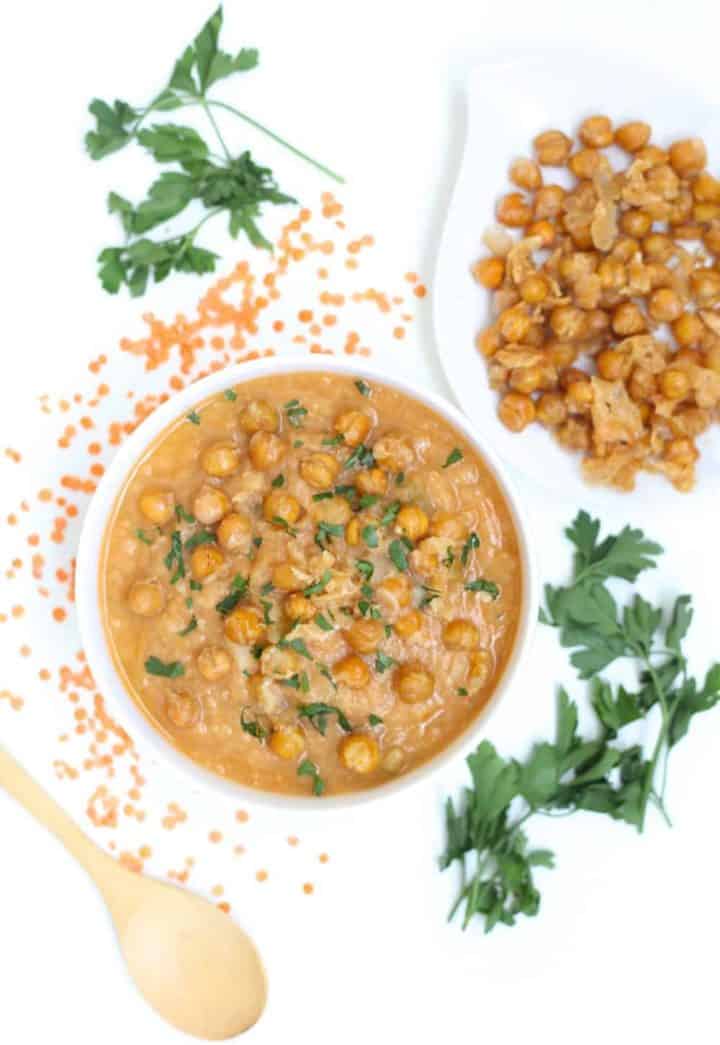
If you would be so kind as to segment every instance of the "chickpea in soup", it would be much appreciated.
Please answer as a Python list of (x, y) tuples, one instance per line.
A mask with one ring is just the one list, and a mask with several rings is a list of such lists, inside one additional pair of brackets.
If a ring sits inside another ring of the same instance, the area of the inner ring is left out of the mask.
[(328, 373), (295, 373), (251, 380), (212, 397), (169, 427), (153, 444), (131, 474), (115, 508), (106, 536), (100, 582), (104, 621), (115, 661), (132, 697), (156, 728), (183, 754), (224, 777), (261, 790), (301, 794), (343, 793), (378, 786), (435, 756), (476, 718), (494, 691), (513, 646), (523, 594), (522, 566), (511, 514), (490, 471), (466, 439), (430, 408), (391, 387)]

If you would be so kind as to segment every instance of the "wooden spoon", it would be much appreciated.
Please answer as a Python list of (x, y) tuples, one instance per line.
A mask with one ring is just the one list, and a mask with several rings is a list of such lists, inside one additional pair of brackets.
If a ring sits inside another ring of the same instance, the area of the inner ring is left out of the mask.
[(55, 802), (1, 747), (0, 752), (0, 784), (57, 837), (91, 875), (109, 908), (128, 969), (142, 995), (163, 1018), (182, 1031), (204, 1039), (223, 1040), (247, 1030), (258, 1020), (265, 1006), (267, 987), (263, 968), (252, 940), (227, 916), (210, 903), (194, 895), (127, 870), (93, 844)]

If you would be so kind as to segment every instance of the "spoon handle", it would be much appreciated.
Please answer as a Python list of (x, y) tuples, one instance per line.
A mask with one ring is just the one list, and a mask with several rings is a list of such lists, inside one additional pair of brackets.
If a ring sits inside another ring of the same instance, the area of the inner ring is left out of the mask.
[(89, 840), (74, 822), (48, 794), (7, 752), (4, 748), (0, 747), (0, 785), (32, 815), (63, 843), (68, 850), (81, 864), (96, 881), (103, 870), (104, 863), (115, 863)]

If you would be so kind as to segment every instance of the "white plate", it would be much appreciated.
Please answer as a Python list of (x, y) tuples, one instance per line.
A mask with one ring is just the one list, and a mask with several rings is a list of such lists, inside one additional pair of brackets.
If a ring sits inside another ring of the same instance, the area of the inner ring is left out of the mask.
[[(707, 142), (711, 171), (720, 165), (720, 125), (717, 108), (665, 74), (643, 67), (622, 67), (618, 62), (559, 53), (541, 58), (525, 57), (484, 64), (471, 71), (467, 83), (467, 137), (462, 163), (444, 229), (434, 280), (434, 325), (441, 362), (456, 397), (480, 434), (508, 463), (539, 484), (575, 501), (618, 499), (615, 492), (586, 485), (580, 471), (580, 456), (565, 452), (540, 425), (533, 425), (519, 436), (508, 431), (497, 418), (497, 394), (488, 387), (485, 361), (474, 347), (475, 335), (490, 320), (490, 295), (474, 281), (469, 270), (476, 259), (488, 253), (482, 242), (483, 232), (495, 222), (494, 208), (498, 197), (510, 190), (508, 167), (515, 157), (531, 154), (531, 139), (542, 130), (555, 127), (572, 134), (587, 115), (603, 112), (616, 123), (643, 118), (653, 126), (653, 140), (661, 145), (681, 137), (700, 136)], [(706, 493), (720, 485), (720, 426), (715, 425), (699, 441), (702, 454), (698, 469), (698, 488)], [(637, 490), (657, 503), (677, 505), (680, 496), (663, 477), (640, 473)]]

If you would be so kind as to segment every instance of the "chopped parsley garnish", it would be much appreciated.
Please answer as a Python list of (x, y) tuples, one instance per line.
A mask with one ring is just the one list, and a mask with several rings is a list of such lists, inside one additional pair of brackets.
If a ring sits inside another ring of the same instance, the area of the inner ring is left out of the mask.
[(248, 707), (243, 707), (240, 718), (243, 731), (262, 743), (270, 734), (270, 729), (260, 722), (258, 716), (252, 717), (256, 714)]
[(187, 511), (180, 503), (175, 506), (175, 514), (178, 521), (184, 521), (189, 524), (194, 524), (196, 520), (195, 516)]
[(422, 587), (424, 594), (420, 604), (420, 608), (423, 608), (431, 604), (432, 601), (440, 596), (440, 591), (436, 589), (423, 585)]
[(211, 543), (216, 543), (217, 538), (214, 532), (206, 530), (204, 530), (190, 536), (185, 543), (185, 547), (187, 551), (191, 551), (195, 548), (201, 545)]
[(304, 672), (294, 674), (288, 678), (278, 680), (280, 684), (307, 694), (310, 688), (309, 680), (306, 672)]
[(365, 579), (367, 581), (371, 580), (374, 572), (374, 567), (372, 563), (366, 560), (356, 560), (356, 567), (358, 571)]
[(321, 735), (325, 736), (328, 722), (328, 716), (335, 714), (339, 727), (346, 732), (352, 732), (352, 726), (342, 710), (336, 706), (321, 702), (298, 705), (298, 717), (308, 719)]
[(364, 583), (361, 587), (361, 593), (365, 598), (372, 599), (374, 596), (374, 591), (371, 585)]
[(202, 583), (192, 578), (189, 583), (190, 589), (194, 591), (200, 591), (203, 587)]
[(293, 443), (293, 447), (296, 448), (300, 448), (304, 445), (303, 440), (299, 439), (295, 439)]
[(195, 411), (191, 411), (187, 416), (187, 420), (191, 422), (192, 424), (196, 425), (200, 425), (201, 421), (200, 415)]
[(147, 535), (144, 530), (140, 529), (136, 529), (136, 538), (146, 545), (152, 545), (154, 542), (154, 538)]
[(263, 542), (263, 538), (257, 536), (252, 538), (252, 544), (258, 549), (260, 548)]
[(261, 605), (263, 612), (263, 620), (265, 625), (272, 625), (274, 622), (270, 616), (270, 612), (273, 604), (269, 601), (261, 598)]
[(314, 623), (322, 630), (328, 632), (333, 630), (333, 625), (322, 613), (318, 613), (314, 619)]
[(169, 571), (173, 571), (170, 581), (171, 584), (175, 584), (185, 576), (185, 566), (183, 556), (181, 535), (179, 531), (173, 531), (171, 538), (171, 542), (170, 549), (164, 560), (164, 564)]
[(275, 525), (286, 531), (289, 535), (294, 537), (297, 536), (297, 530), (290, 525), (287, 520), (279, 516), (273, 516), (271, 521)]
[(397, 663), (395, 659), (381, 651), (377, 651), (375, 661), (375, 668), (378, 673), (383, 673)]
[(283, 486), (285, 481), (284, 474), (280, 473), (272, 480), (271, 485), (274, 488), (279, 488)]
[(313, 658), (306, 645), (303, 639), (298, 638), (289, 640), (283, 637), (277, 644), (281, 648), (288, 648), (292, 649), (300, 655), (311, 661)]
[(457, 694), (460, 696), (464, 696), (462, 697), (468, 696), (468, 690), (464, 687), (458, 687), (457, 690)]
[(187, 597), (185, 600), (185, 604), (187, 608), (191, 608), (193, 605), (193, 601), (192, 597)]
[(368, 547), (374, 549), (378, 547), (378, 543), (377, 527), (371, 524), (364, 526), (361, 532), (362, 537)]
[(327, 665), (323, 664), (318, 664), (317, 666), (319, 671), (331, 684), (336, 691), (338, 687), (336, 683), (331, 674), (330, 670)]
[(354, 467), (360, 467), (366, 469), (374, 468), (376, 464), (372, 450), (363, 444), (359, 444), (352, 452), (346, 460), (343, 467), (346, 469)]
[(323, 500), (330, 499), (334, 496), (332, 491), (325, 491), (313, 495), (312, 498), (313, 501), (318, 502)]
[(388, 505), (380, 521), (380, 525), (385, 526), (389, 526), (395, 522), (401, 506), (399, 501), (395, 501)]
[(226, 389), (224, 392), (224, 396), (227, 400), (231, 401), (235, 401), (237, 398), (237, 393), (232, 389)]
[(374, 506), (380, 499), (380, 495), (370, 494), (366, 494), (361, 496), (359, 503), (359, 508), (362, 509), (368, 508)]
[(297, 776), (310, 776), (312, 779), (312, 793), (318, 797), (322, 795), (325, 789), (325, 783), (319, 774), (317, 766), (310, 760), (306, 758), (298, 765), (297, 772)]
[(496, 583), (481, 578), (471, 581), (465, 585), (465, 590), (472, 592), (481, 592), (489, 594), (493, 600), (497, 599), (500, 593), (500, 589)]
[(402, 572), (407, 572), (409, 568), (406, 546), (401, 540), (396, 539), (391, 542), (388, 551), (391, 559), (396, 568)]
[(455, 560), (455, 556), (453, 550), (449, 545), (446, 549), (446, 554), (441, 563), (448, 568), (452, 566)]
[(405, 481), (405, 474), (402, 470), (396, 474), (395, 481), (396, 485), (401, 486)]
[(461, 554), (461, 561), (463, 566), (467, 565), (471, 552), (479, 547), (480, 543), (478, 536), (475, 532), (471, 532), (468, 537), (463, 546)]
[(198, 627), (198, 623), (197, 618), (193, 615), (190, 621), (186, 627), (177, 634), (182, 637), (183, 637), (188, 635)]
[(233, 580), (231, 586), (231, 592), (216, 604), (216, 611), (223, 616), (227, 615), (233, 611), (241, 600), (248, 593), (249, 582), (247, 578), (237, 574)]
[(334, 491), (336, 495), (345, 497), (350, 500), (354, 500), (357, 495), (357, 492), (354, 486), (346, 484), (336, 486)]
[(450, 453), (442, 466), (444, 469), (447, 468), (463, 459), (463, 452), (456, 446)]
[(296, 398), (286, 403), (284, 407), (289, 424), (296, 428), (302, 427), (303, 419), (308, 413), (307, 409)]
[(180, 661), (165, 662), (155, 656), (149, 656), (145, 662), (144, 666), (147, 673), (156, 676), (171, 678), (182, 677), (185, 673), (185, 667)]
[(334, 437), (327, 437), (322, 440), (322, 445), (327, 446), (335, 446), (343, 444), (345, 440), (345, 436), (341, 433), (337, 433)]
[(326, 570), (316, 582), (306, 587), (303, 591), (303, 595), (306, 597), (321, 593), (326, 588), (332, 577), (331, 571)]
[(376, 727), (376, 726), (384, 724), (384, 720), (379, 716), (373, 713), (368, 716), (368, 722), (371, 727)]
[(319, 547), (324, 549), (333, 537), (342, 537), (344, 533), (344, 526), (340, 524), (334, 524), (321, 521), (318, 525), (315, 537), (315, 542)]
[(371, 388), (363, 379), (359, 379), (355, 381), (355, 385), (358, 390), (362, 396), (367, 397), (371, 397)]
[(257, 643), (251, 647), (251, 653), (255, 660), (259, 660), (265, 648), (264, 644)]
[(267, 581), (260, 589), (260, 593), (263, 597), (269, 594), (275, 589), (271, 581)]

